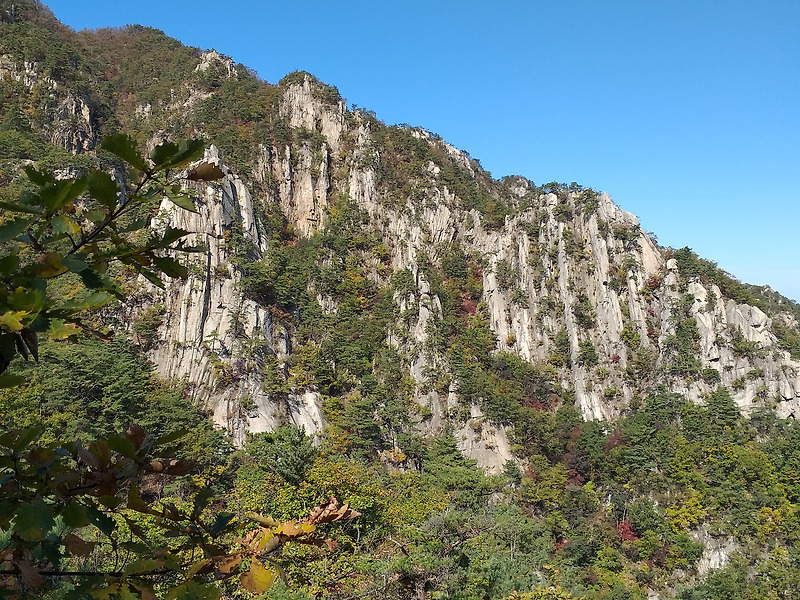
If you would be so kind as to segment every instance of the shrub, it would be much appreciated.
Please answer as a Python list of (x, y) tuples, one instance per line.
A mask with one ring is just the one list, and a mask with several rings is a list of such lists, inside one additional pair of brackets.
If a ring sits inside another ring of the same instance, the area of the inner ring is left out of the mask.
[(588, 368), (598, 364), (599, 358), (597, 353), (591, 341), (587, 340), (579, 344), (578, 363)]
[(580, 294), (576, 302), (573, 306), (573, 313), (579, 326), (585, 330), (592, 329), (596, 323), (595, 312), (588, 298), (585, 294)]

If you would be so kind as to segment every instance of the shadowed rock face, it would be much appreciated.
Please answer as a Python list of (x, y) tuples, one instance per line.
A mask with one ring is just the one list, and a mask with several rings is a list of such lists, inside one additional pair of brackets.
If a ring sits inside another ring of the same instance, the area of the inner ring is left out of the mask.
[[(554, 370), (563, 387), (573, 389), (576, 402), (585, 418), (615, 420), (633, 400), (660, 383), (698, 403), (720, 383), (730, 388), (735, 401), (743, 411), (767, 404), (783, 417), (796, 414), (800, 400), (800, 365), (779, 349), (768, 318), (760, 309), (725, 299), (719, 288), (681, 277), (676, 263), (640, 229), (636, 217), (616, 207), (607, 195), (579, 190), (543, 193), (521, 177), (493, 187), (490, 192), (514, 209), (501, 226), (487, 226), (481, 211), (465, 209), (461, 198), (440, 177), (441, 169), (431, 161), (417, 181), (417, 192), (389, 203), (380, 182), (381, 162), (392, 158), (375, 154), (375, 125), (360, 115), (346, 112), (342, 103), (328, 104), (314, 97), (314, 83), (309, 79), (284, 89), (279, 110), (292, 126), (318, 132), (317, 141), (261, 147), (254, 180), (275, 182), (276, 198), (293, 230), (305, 238), (324, 227), (335, 194), (347, 195), (370, 216), (368, 227), (380, 232), (392, 271), (411, 270), (416, 292), (394, 298), (408, 326), (390, 325), (386, 340), (408, 360), (408, 373), (418, 384), (415, 400), (429, 411), (429, 417), (418, 424), (422, 432), (433, 433), (452, 423), (463, 450), (486, 468), (497, 469), (512, 456), (504, 428), (486, 423), (478, 406), (469, 407), (469, 422), (453, 422), (449, 416), (458, 402), (455, 378), (447, 391), (423, 385), (430, 369), (448, 369), (448, 361), (429, 341), (430, 322), (442, 316), (442, 303), (427, 279), (420, 257), (439, 265), (445, 251), (456, 243), (465, 253), (481, 257), (484, 301), (499, 350), (515, 353), (534, 363), (546, 363), (554, 350), (554, 338), (561, 329), (567, 333), (569, 361)], [(206, 404), (216, 420), (241, 440), (246, 430), (263, 431), (291, 421), (317, 432), (324, 426), (318, 394), (313, 386), (277, 398), (264, 390), (261, 373), (264, 361), (275, 359), (282, 370), (293, 350), (293, 324), (274, 310), (241, 297), (225, 238), (234, 223), (252, 244), (256, 261), (268, 246), (247, 184), (222, 163), (213, 147), (204, 159), (221, 165), (227, 176), (220, 182), (199, 188), (199, 215), (188, 214), (166, 204), (162, 208), (163, 220), (193, 232), (209, 249), (194, 265), (189, 280), (171, 282), (164, 293), (150, 290), (150, 302), (164, 304), (167, 317), (151, 356), (164, 376), (188, 378), (196, 401)], [(421, 131), (412, 132), (416, 139), (445, 150), (455, 166), (475, 180), (478, 167), (468, 156)], [(589, 342), (597, 354), (597, 364), (585, 364), (580, 355)], [(320, 296), (324, 311), (337, 311), (336, 301)], [(374, 274), (379, 284), (388, 284), (390, 274)]]

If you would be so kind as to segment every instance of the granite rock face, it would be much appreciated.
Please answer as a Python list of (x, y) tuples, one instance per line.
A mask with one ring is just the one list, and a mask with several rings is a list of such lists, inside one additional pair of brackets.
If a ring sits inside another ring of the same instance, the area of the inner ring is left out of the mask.
[(158, 339), (151, 343), (151, 357), (163, 377), (187, 381), (193, 398), (208, 409), (217, 423), (225, 427), (237, 443), (243, 441), (245, 432), (269, 431), (283, 424), (293, 423), (311, 432), (322, 430), (323, 421), (316, 395), (312, 393), (291, 394), (280, 404), (263, 391), (261, 374), (266, 360), (275, 357), (284, 362), (291, 352), (290, 332), (268, 309), (242, 297), (237, 285), (241, 277), (231, 264), (232, 254), (227, 244), (233, 225), (252, 246), (257, 260), (268, 243), (260, 230), (252, 197), (242, 181), (221, 162), (216, 147), (207, 149), (204, 161), (218, 165), (226, 174), (221, 181), (197, 185), (197, 214), (182, 210), (166, 199), (162, 204), (157, 227), (169, 225), (192, 232), (191, 243), (207, 247), (203, 254), (190, 256), (190, 273), (187, 280), (168, 280), (164, 291), (145, 285), (138, 298), (142, 306), (129, 306), (134, 316), (155, 307), (163, 317)]
[(0, 55), (0, 77), (16, 82), (25, 88), (29, 94), (40, 99), (37, 113), (42, 116), (31, 123), (34, 128), (40, 130), (47, 141), (54, 146), (62, 148), (74, 154), (84, 153), (93, 150), (97, 142), (97, 118), (93, 104), (87, 93), (68, 88), (42, 72), (41, 66), (34, 62), (20, 62), (7, 55)]
[[(307, 132), (304, 141), (283, 146), (261, 144), (251, 182), (270, 183), (273, 196), (296, 233), (307, 238), (326, 225), (327, 211), (338, 195), (348, 196), (369, 215), (370, 226), (380, 232), (392, 271), (408, 269), (414, 277), (416, 293), (394, 299), (408, 319), (409, 327), (390, 326), (386, 339), (409, 361), (408, 374), (418, 383), (415, 399), (430, 415), (418, 424), (423, 433), (435, 433), (452, 424), (463, 451), (488, 469), (498, 469), (512, 456), (505, 428), (486, 423), (478, 405), (468, 407), (469, 420), (453, 424), (449, 417), (459, 402), (457, 380), (445, 390), (424, 384), (431, 370), (448, 370), (447, 359), (430, 345), (428, 323), (442, 316), (442, 303), (427, 279), (419, 257), (440, 264), (444, 250), (456, 243), (467, 253), (482, 258), (483, 296), (499, 351), (512, 352), (533, 363), (546, 364), (554, 351), (555, 337), (563, 330), (569, 341), (569, 361), (554, 368), (563, 387), (574, 390), (575, 401), (585, 418), (615, 420), (658, 383), (699, 403), (719, 384), (727, 386), (742, 412), (767, 405), (783, 417), (800, 415), (800, 365), (779, 347), (769, 319), (760, 309), (725, 298), (718, 287), (680, 276), (676, 261), (640, 229), (637, 217), (616, 207), (607, 195), (577, 188), (542, 191), (520, 176), (493, 183), (492, 194), (515, 210), (501, 223), (487, 223), (485, 213), (467, 208), (434, 162), (425, 165), (412, 194), (388, 199), (379, 182), (382, 161), (393, 160), (377, 151), (372, 122), (360, 113), (347, 111), (343, 102), (322, 99), (310, 77), (282, 89), (279, 111), (290, 127)], [(279, 398), (268, 392), (262, 377), (264, 361), (274, 361), (283, 370), (293, 350), (292, 320), (271, 308), (243, 298), (237, 285), (241, 276), (233, 266), (225, 240), (235, 226), (260, 254), (267, 246), (250, 186), (223, 164), (213, 147), (204, 159), (220, 165), (226, 173), (224, 180), (198, 188), (200, 214), (185, 213), (164, 204), (162, 220), (193, 232), (209, 248), (202, 260), (195, 259), (189, 280), (170, 282), (164, 294), (150, 289), (144, 306), (163, 306), (165, 318), (151, 355), (162, 375), (188, 379), (194, 396), (240, 441), (246, 431), (263, 431), (285, 423), (298, 423), (311, 433), (324, 427), (319, 396), (313, 386)], [(412, 130), (414, 138), (442, 150), (466, 179), (480, 178), (480, 166), (467, 155), (422, 130)], [(595, 364), (587, 363), (580, 353), (590, 345), (598, 356)], [(326, 312), (338, 310), (331, 298), (318, 298)], [(217, 58), (203, 55), (198, 67)], [(390, 277), (374, 275), (384, 284)]]

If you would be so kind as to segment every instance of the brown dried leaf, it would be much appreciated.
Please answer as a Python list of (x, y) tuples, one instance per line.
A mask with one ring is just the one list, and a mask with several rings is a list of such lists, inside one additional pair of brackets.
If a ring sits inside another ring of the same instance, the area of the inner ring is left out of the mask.
[(195, 181), (213, 181), (221, 179), (225, 176), (223, 172), (216, 164), (206, 162), (201, 164), (189, 172), (186, 177), (188, 180)]
[(69, 533), (64, 537), (63, 542), (68, 553), (72, 555), (84, 557), (90, 555), (97, 545), (97, 542), (89, 542), (84, 540), (73, 533)]
[(226, 557), (219, 563), (217, 569), (221, 574), (229, 574), (233, 571), (239, 566), (243, 559), (242, 555), (235, 555)]
[(185, 460), (173, 459), (168, 460), (154, 461), (147, 468), (148, 472), (161, 473), (176, 476), (184, 475), (190, 472), (193, 467), (193, 463)]
[(302, 528), (296, 526), (293, 521), (288, 521), (283, 523), (278, 527), (276, 529), (276, 533), (285, 535), (289, 537), (297, 537), (304, 534)]
[(131, 443), (137, 451), (141, 448), (146, 436), (146, 432), (141, 426), (134, 424), (126, 431), (126, 437)]
[(146, 586), (143, 582), (135, 581), (130, 584), (139, 591), (141, 595), (141, 600), (158, 600), (154, 593), (152, 589)]
[(78, 449), (78, 455), (81, 460), (95, 469), (100, 469), (100, 462), (98, 457), (92, 452), (82, 447)]
[(37, 566), (32, 563), (29, 559), (24, 559), (16, 563), (23, 581), (28, 586), (34, 588), (38, 588), (42, 586), (44, 580), (40, 574)]
[(361, 516), (360, 512), (350, 509), (347, 503), (340, 508), (335, 497), (332, 496), (328, 502), (313, 508), (311, 511), (307, 521), (314, 524), (335, 522), (337, 521), (354, 519)]
[(270, 529), (262, 529), (258, 530), (260, 534), (257, 539), (256, 544), (254, 544), (255, 552), (259, 554), (265, 551), (265, 548), (269, 545), (271, 540), (276, 536)]
[(189, 570), (186, 575), (186, 579), (191, 579), (195, 575), (199, 573), (206, 573), (210, 571), (213, 563), (212, 559), (202, 559), (194, 563)]
[(253, 513), (248, 513), (246, 516), (250, 519), (255, 521), (267, 527), (275, 527), (279, 525), (279, 522), (274, 519), (270, 516), (266, 516)]

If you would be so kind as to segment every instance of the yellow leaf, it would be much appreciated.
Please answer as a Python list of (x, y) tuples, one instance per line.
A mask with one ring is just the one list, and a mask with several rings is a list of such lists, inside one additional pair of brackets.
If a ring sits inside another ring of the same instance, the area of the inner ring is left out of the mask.
[(275, 536), (271, 530), (260, 528), (261, 535), (257, 539), (255, 546), (257, 554), (263, 552), (269, 541)]
[(63, 324), (63, 321), (53, 320), (50, 328), (48, 332), (50, 339), (56, 340), (65, 339), (80, 332), (80, 329), (75, 325), (71, 323)]
[(251, 563), (250, 570), (241, 576), (241, 585), (247, 590), (256, 594), (264, 594), (274, 581), (274, 572), (263, 565), (257, 560), (254, 559)]
[(23, 329), (23, 325), (21, 321), (28, 313), (28, 311), (8, 311), (0, 316), (0, 326), (9, 331), (14, 332), (19, 332)]

